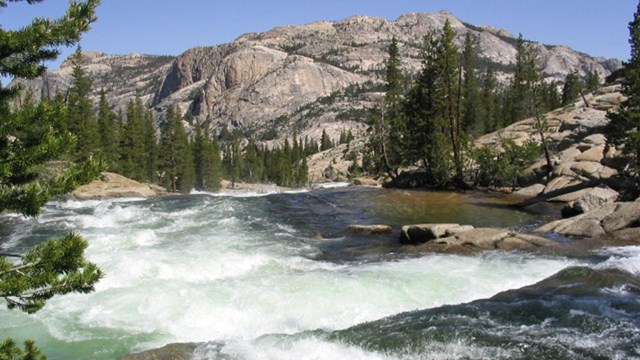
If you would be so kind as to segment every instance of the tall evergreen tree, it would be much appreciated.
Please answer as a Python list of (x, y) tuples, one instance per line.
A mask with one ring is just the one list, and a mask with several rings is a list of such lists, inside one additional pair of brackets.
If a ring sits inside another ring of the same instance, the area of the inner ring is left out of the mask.
[(470, 32), (467, 32), (463, 51), (463, 67), (464, 81), (462, 85), (463, 99), (463, 114), (462, 123), (465, 131), (474, 135), (479, 135), (485, 132), (485, 125), (481, 118), (481, 106), (476, 69), (476, 55), (472, 37)]
[(483, 80), (483, 87), (480, 95), (481, 99), (482, 108), (483, 128), (484, 132), (490, 132), (503, 127), (502, 117), (500, 113), (500, 103), (498, 93), (498, 82), (493, 68), (490, 64), (486, 70)]
[(143, 143), (144, 151), (143, 153), (146, 158), (144, 163), (145, 165), (145, 173), (146, 181), (151, 182), (157, 182), (158, 150), (157, 134), (154, 122), (153, 114), (151, 109), (141, 109), (143, 116), (143, 127), (142, 131), (143, 135)]
[(323, 130), (321, 137), (321, 140), (320, 151), (325, 151), (334, 147), (334, 145), (331, 139), (328, 135), (324, 129)]
[(120, 153), (119, 168), (124, 176), (131, 178), (138, 181), (147, 181), (147, 163), (148, 155), (145, 150), (144, 115), (144, 107), (140, 98), (136, 96), (135, 100), (130, 100), (127, 105), (126, 114), (126, 121), (123, 127), (123, 133), (120, 140)]
[(217, 191), (220, 189), (221, 173), (222, 171), (221, 166), (220, 149), (215, 135), (212, 141), (209, 137), (209, 130), (207, 125), (202, 126), (199, 120), (195, 122), (195, 131), (193, 143), (193, 150), (195, 177), (195, 189), (207, 191)]
[(84, 58), (79, 46), (72, 58), (74, 63), (72, 71), (72, 80), (68, 95), (68, 112), (70, 127), (71, 131), (78, 136), (76, 153), (80, 159), (87, 159), (99, 152), (100, 144), (98, 130), (93, 103), (90, 97), (92, 90), (92, 82), (86, 72), (84, 65)]
[(165, 123), (161, 130), (160, 144), (159, 177), (163, 186), (174, 192), (178, 192), (187, 193), (195, 186), (195, 171), (193, 167), (193, 154), (186, 133), (182, 124), (182, 117), (177, 109), (171, 106), (167, 110)]
[(368, 150), (374, 158), (375, 172), (380, 174), (384, 173), (393, 178), (398, 177), (398, 168), (404, 163), (402, 135), (406, 130), (406, 122), (404, 118), (404, 98), (406, 81), (401, 69), (398, 41), (394, 36), (388, 50), (389, 57), (385, 67), (386, 93), (384, 99), (369, 116), (369, 129)]
[(608, 114), (610, 121), (605, 130), (607, 137), (607, 143), (611, 146), (621, 146), (627, 164), (624, 171), (632, 180), (633, 185), (624, 190), (635, 198), (640, 192), (640, 77), (640, 3), (639, 3), (633, 19), (628, 25), (630, 36), (629, 41), (631, 49), (630, 60), (624, 63), (625, 76), (622, 89), (622, 93), (628, 98), (621, 103), (619, 110)]
[(460, 75), (458, 49), (454, 42), (455, 38), (455, 34), (448, 19), (447, 19), (443, 28), (443, 33), (441, 37), (439, 49), (440, 49), (439, 58), (444, 84), (444, 98), (446, 102), (444, 109), (444, 115), (447, 119), (449, 128), (450, 141), (454, 159), (455, 173), (455, 181), (458, 186), (463, 186), (464, 182), (463, 167), (464, 162), (462, 145), (463, 131), (460, 121), (460, 112), (459, 108), (460, 104), (460, 85), (459, 81)]
[(593, 70), (592, 70), (588, 72), (587, 77), (585, 82), (585, 86), (587, 91), (592, 93), (596, 93), (600, 87), (601, 85), (601, 80), (597, 71)]
[(407, 95), (406, 110), (406, 132), (404, 136), (404, 155), (407, 163), (419, 163), (424, 171), (426, 184), (436, 187), (443, 187), (449, 183), (452, 166), (452, 160), (450, 155), (452, 151), (450, 144), (447, 140), (448, 136), (447, 131), (448, 119), (444, 109), (446, 105), (443, 94), (444, 90), (440, 57), (440, 42), (432, 30), (424, 38), (424, 47), (422, 57), (422, 68), (416, 82)]
[[(562, 106), (562, 99), (560, 94), (558, 91), (558, 85), (556, 81), (552, 81), (547, 84), (546, 89), (544, 96), (543, 103), (543, 108), (544, 112), (552, 111)], [(544, 91), (544, 85), (543, 88)]]
[(98, 109), (98, 122), (100, 145), (100, 158), (107, 164), (111, 171), (117, 170), (118, 154), (118, 141), (117, 133), (118, 131), (115, 117), (106, 98), (106, 92), (101, 88)]
[(573, 71), (566, 75), (562, 92), (562, 106), (565, 106), (569, 104), (574, 102), (580, 95), (580, 87), (581, 89), (580, 79), (576, 71)]

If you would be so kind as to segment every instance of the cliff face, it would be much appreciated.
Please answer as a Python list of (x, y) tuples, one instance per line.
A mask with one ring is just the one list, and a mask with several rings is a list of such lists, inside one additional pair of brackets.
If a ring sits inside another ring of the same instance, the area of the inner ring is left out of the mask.
[[(96, 51), (83, 51), (86, 71), (93, 81), (94, 96), (96, 100), (101, 89), (105, 90), (109, 103), (117, 109), (124, 109), (129, 100), (134, 98), (137, 92), (144, 101), (150, 102), (154, 93), (162, 83), (174, 58), (170, 56), (145, 55), (139, 54), (117, 55), (109, 55)], [(37, 102), (43, 96), (54, 97), (58, 92), (65, 95), (71, 83), (71, 74), (74, 63), (68, 58), (62, 64), (60, 69), (48, 72), (40, 78), (31, 80), (19, 80), (15, 82), (23, 85)]]
[[(200, 119), (211, 121), (214, 128), (237, 128), (257, 136), (262, 141), (276, 141), (292, 134), (295, 127), (300, 135), (318, 139), (324, 128), (335, 139), (343, 129), (352, 129), (356, 136), (364, 134), (366, 112), (381, 95), (387, 49), (393, 36), (399, 40), (403, 69), (412, 74), (419, 70), (422, 38), (431, 29), (439, 30), (448, 18), (457, 34), (456, 41), (461, 48), (465, 35), (470, 32), (476, 44), (480, 65), (493, 64), (501, 80), (507, 81), (516, 56), (515, 39), (504, 30), (464, 24), (448, 12), (434, 14), (406, 14), (394, 21), (374, 17), (356, 16), (337, 22), (318, 22), (306, 25), (279, 27), (267, 32), (246, 34), (228, 44), (190, 49), (176, 58), (139, 55), (112, 56), (99, 53), (88, 53), (87, 69), (93, 79), (96, 92), (104, 88), (112, 105), (121, 109), (136, 93), (157, 110), (158, 121), (162, 121), (162, 111), (172, 104)], [(591, 57), (562, 46), (535, 44), (547, 78), (563, 80), (567, 73), (576, 70), (582, 75), (595, 70), (603, 78), (620, 65), (619, 61)], [(35, 96), (67, 90), (70, 79), (71, 67), (64, 63), (61, 69), (50, 72), (41, 79), (24, 82)]]

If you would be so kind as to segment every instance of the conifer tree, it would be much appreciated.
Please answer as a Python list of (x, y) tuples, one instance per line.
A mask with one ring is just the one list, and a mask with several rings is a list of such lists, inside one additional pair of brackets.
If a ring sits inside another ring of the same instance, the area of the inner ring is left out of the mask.
[(441, 66), (445, 92), (444, 96), (446, 103), (444, 110), (445, 116), (448, 121), (450, 140), (453, 153), (455, 170), (455, 181), (457, 186), (463, 186), (464, 182), (463, 167), (463, 151), (462, 147), (463, 131), (460, 121), (459, 101), (460, 101), (458, 94), (460, 90), (459, 77), (460, 77), (459, 68), (458, 47), (454, 44), (455, 34), (448, 19), (447, 19), (443, 28), (443, 33), (441, 37), (439, 59)]
[[(546, 112), (554, 110), (562, 106), (562, 100), (561, 95), (558, 91), (558, 85), (556, 81), (552, 81), (547, 84), (546, 89), (544, 96), (543, 103), (543, 111)], [(545, 90), (544, 87), (543, 85), (543, 90)]]
[(124, 176), (131, 178), (138, 181), (147, 181), (147, 163), (148, 155), (145, 150), (144, 111), (144, 107), (140, 98), (136, 96), (135, 100), (130, 100), (127, 105), (126, 114), (126, 121), (123, 127), (123, 133), (121, 137), (119, 168)]
[(568, 74), (565, 78), (564, 84), (562, 92), (562, 106), (565, 106), (575, 101), (580, 95), (580, 89), (581, 85), (580, 83), (580, 79), (577, 72), (573, 71)]
[(419, 163), (425, 174), (425, 183), (434, 187), (442, 187), (449, 183), (452, 164), (450, 143), (447, 141), (448, 135), (445, 131), (449, 122), (444, 109), (445, 105), (443, 91), (442, 64), (439, 57), (440, 43), (434, 32), (430, 31), (424, 38), (424, 48), (422, 56), (422, 68), (416, 82), (407, 95), (406, 112), (406, 131), (404, 138), (405, 147), (403, 153), (407, 163)]
[(475, 51), (471, 35), (468, 31), (465, 37), (465, 43), (463, 51), (463, 67), (464, 81), (462, 85), (463, 99), (463, 116), (462, 120), (463, 128), (466, 132), (476, 135), (484, 134), (485, 130), (485, 125), (481, 118), (481, 107), (476, 70), (476, 58)]
[(398, 176), (398, 168), (404, 163), (404, 146), (402, 137), (406, 130), (406, 123), (404, 109), (405, 79), (401, 69), (398, 41), (394, 36), (388, 50), (389, 57), (386, 63), (385, 75), (386, 85), (386, 93), (384, 99), (373, 111), (369, 117), (369, 136), (368, 147), (373, 156), (377, 174), (386, 173), (389, 177), (394, 178)]
[(186, 193), (190, 191), (195, 185), (195, 171), (193, 167), (193, 157), (190, 145), (182, 123), (182, 117), (176, 108), (170, 106), (167, 110), (165, 123), (161, 130), (160, 144), (159, 175), (160, 180), (163, 186), (172, 191)]
[(542, 81), (541, 70), (537, 52), (531, 43), (525, 43), (520, 33), (517, 43), (516, 70), (511, 88), (511, 122), (534, 116), (534, 124), (540, 138), (540, 143), (547, 165), (547, 171), (551, 172), (553, 169), (550, 152), (545, 133), (547, 126), (542, 114), (543, 110), (542, 106), (541, 95), (544, 89), (544, 85)]
[(72, 58), (74, 63), (72, 71), (72, 80), (68, 95), (68, 112), (70, 128), (73, 133), (78, 137), (76, 152), (80, 160), (89, 158), (95, 154), (99, 153), (100, 144), (98, 130), (98, 125), (95, 118), (93, 103), (90, 97), (92, 90), (92, 81), (86, 73), (84, 66), (84, 58), (79, 46)]
[[(99, 165), (90, 161), (71, 167), (62, 175), (45, 178), (40, 175), (46, 163), (69, 153), (76, 146), (76, 138), (59, 126), (63, 121), (59, 116), (66, 113), (60, 103), (43, 101), (39, 105), (23, 111), (9, 111), (9, 102), (18, 92), (18, 88), (5, 88), (0, 84), (0, 166), (0, 211), (14, 211), (27, 216), (35, 216), (50, 198), (68, 193), (76, 186), (90, 181), (96, 177), (101, 169)], [(77, 234), (71, 233), (64, 237), (46, 241), (30, 249), (24, 254), (0, 254), (0, 298), (4, 298), (9, 307), (32, 313), (42, 308), (52, 296), (73, 292), (90, 293), (102, 274), (98, 268), (83, 257), (88, 243)], [(74, 45), (95, 19), (94, 13), (98, 0), (90, 0), (85, 2), (72, 2), (64, 16), (57, 19), (34, 19), (31, 24), (17, 30), (0, 29), (0, 75), (31, 79), (41, 75), (45, 70), (44, 61), (56, 59), (59, 54), (58, 47), (62, 45)], [(44, 359), (32, 341), (26, 341), (24, 351), (13, 341), (8, 339), (0, 343), (0, 358)], [(0, 7), (7, 7), (7, 1), (0, 1)]]
[(498, 96), (498, 83), (493, 68), (490, 64), (486, 70), (483, 80), (483, 85), (481, 95), (480, 93), (482, 107), (483, 127), (484, 132), (490, 132), (503, 127), (502, 117), (500, 115), (500, 104)]
[(625, 189), (629, 196), (636, 197), (640, 192), (640, 74), (640, 3), (639, 3), (633, 19), (628, 26), (630, 35), (629, 40), (631, 52), (629, 61), (624, 63), (625, 78), (623, 83), (622, 92), (627, 98), (621, 105), (617, 112), (610, 112), (608, 116), (610, 121), (605, 130), (608, 145), (621, 147), (626, 160), (625, 173), (633, 180), (632, 185)]
[(587, 91), (592, 93), (596, 93), (601, 85), (601, 80), (597, 71), (593, 70), (588, 72), (585, 86)]
[(118, 156), (118, 147), (117, 126), (115, 117), (106, 98), (106, 92), (101, 88), (98, 109), (98, 123), (100, 143), (100, 157), (110, 169), (112, 171), (117, 170)]
[(151, 109), (146, 109), (142, 111), (143, 113), (143, 132), (144, 156), (146, 156), (145, 166), (146, 174), (145, 172), (146, 181), (151, 182), (156, 182), (157, 180), (156, 176), (157, 172), (158, 152), (158, 148), (156, 128), (155, 129), (153, 114)]
[(508, 124), (534, 116), (536, 107), (540, 106), (540, 92), (541, 88), (539, 86), (541, 79), (537, 53), (533, 45), (524, 40), (521, 33), (517, 39), (516, 48), (517, 53), (516, 56), (515, 73), (509, 91), (509, 101)]
[(221, 170), (220, 149), (215, 135), (212, 141), (209, 137), (209, 130), (207, 125), (202, 126), (199, 120), (195, 122), (195, 131), (193, 143), (193, 150), (195, 177), (195, 189), (207, 191), (216, 191), (220, 190)]
[(332, 141), (324, 129), (323, 130), (321, 137), (321, 140), (320, 151), (325, 151), (334, 147), (334, 145)]

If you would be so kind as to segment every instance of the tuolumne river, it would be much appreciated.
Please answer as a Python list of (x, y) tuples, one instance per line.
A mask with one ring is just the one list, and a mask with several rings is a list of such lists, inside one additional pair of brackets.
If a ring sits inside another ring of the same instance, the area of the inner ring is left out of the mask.
[(33, 339), (49, 359), (108, 359), (177, 342), (198, 342), (194, 355), (200, 359), (621, 359), (640, 358), (640, 247), (606, 248), (580, 258), (512, 252), (486, 252), (478, 255), (408, 254), (399, 251), (398, 230), (392, 234), (366, 237), (346, 234), (345, 229), (350, 224), (390, 224), (397, 230), (402, 224), (442, 222), (527, 230), (548, 220), (545, 213), (519, 212), (505, 207), (489, 195), (438, 193), (356, 188), (341, 188), (264, 195), (248, 194), (240, 196), (197, 194), (149, 199), (49, 202), (40, 217), (30, 218), (8, 214), (0, 215), (0, 250), (18, 252), (53, 236), (76, 230), (90, 241), (86, 256), (106, 272), (93, 293), (53, 297), (42, 310), (32, 316), (0, 306), (0, 338)]

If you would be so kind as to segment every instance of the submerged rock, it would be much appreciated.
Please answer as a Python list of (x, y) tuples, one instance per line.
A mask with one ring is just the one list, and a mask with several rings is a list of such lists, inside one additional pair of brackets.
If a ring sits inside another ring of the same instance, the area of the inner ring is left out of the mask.
[(354, 234), (361, 235), (374, 235), (392, 233), (392, 228), (387, 225), (351, 225), (347, 227), (347, 232)]
[(199, 344), (193, 343), (176, 343), (174, 344), (169, 344), (163, 347), (125, 356), (119, 358), (119, 360), (188, 360), (193, 359), (193, 354)]

